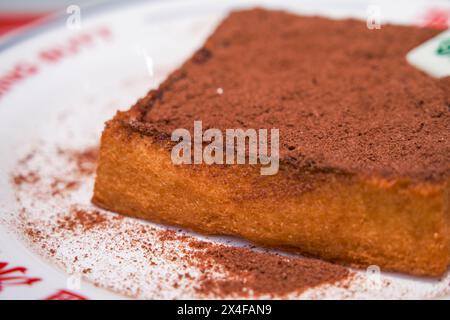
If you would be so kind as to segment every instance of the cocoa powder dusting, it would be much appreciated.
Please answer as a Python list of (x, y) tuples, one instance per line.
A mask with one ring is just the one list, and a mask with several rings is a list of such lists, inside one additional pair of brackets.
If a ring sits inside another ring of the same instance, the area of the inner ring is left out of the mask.
[(73, 231), (78, 228), (80, 228), (84, 231), (87, 231), (95, 227), (100, 227), (106, 223), (107, 221), (106, 217), (98, 211), (94, 210), (88, 210), (77, 208), (73, 208), (68, 215), (66, 215), (58, 221), (58, 228)]
[(52, 181), (50, 184), (51, 192), (52, 196), (59, 196), (67, 192), (68, 191), (78, 188), (79, 184), (79, 182), (72, 180), (67, 181), (65, 178), (55, 177), (53, 177)]
[(13, 181), (16, 186), (20, 186), (23, 184), (34, 184), (39, 181), (40, 177), (38, 176), (36, 172), (30, 171), (26, 173), (20, 173), (13, 176)]
[(75, 162), (80, 173), (82, 174), (89, 175), (94, 173), (96, 168), (97, 161), (99, 153), (99, 148), (97, 147), (93, 147), (80, 151), (76, 151), (72, 152), (71, 156), (72, 158)]
[(381, 30), (368, 30), (365, 22), (354, 20), (333, 20), (317, 17), (302, 17), (284, 12), (256, 9), (234, 12), (225, 19), (197, 53), (163, 82), (157, 90), (153, 90), (132, 109), (142, 113), (141, 122), (136, 121), (130, 126), (136, 130), (143, 130), (159, 138), (167, 136), (176, 128), (192, 129), (194, 120), (202, 120), (204, 128), (217, 128), (223, 130), (230, 128), (279, 128), (281, 167), (287, 162), (301, 168), (311, 166), (318, 170), (329, 169), (355, 174), (389, 177), (406, 177), (419, 181), (445, 180), (450, 173), (450, 77), (440, 79), (432, 78), (409, 64), (405, 57), (410, 50), (436, 35), (440, 31), (407, 26), (383, 25)]
[[(99, 150), (98, 146), (78, 150), (57, 148), (57, 155), (62, 156), (69, 162), (68, 166), (71, 170), (63, 175), (54, 175), (50, 177), (50, 181), (46, 191), (50, 191), (50, 196), (62, 196), (68, 192), (78, 189), (83, 179), (95, 173), (95, 172)], [(41, 179), (38, 172), (29, 168), (29, 164), (36, 155), (36, 149), (26, 155), (18, 161), (18, 167), (16, 171), (12, 176), (12, 181), (17, 189), (25, 185), (36, 185)], [(45, 196), (45, 191), (40, 195)], [(36, 190), (37, 194), (40, 190)]]
[(71, 162), (75, 163), (77, 169), (79, 174), (84, 175), (90, 175), (94, 173), (96, 168), (97, 161), (99, 153), (99, 148), (96, 146), (80, 150), (73, 150), (59, 149), (58, 152), (62, 155), (68, 158)]
[[(313, 259), (300, 257), (286, 256), (265, 252), (257, 252), (249, 248), (233, 247), (208, 243), (197, 242), (194, 246), (195, 250), (193, 254), (195, 264), (200, 268), (202, 275), (197, 291), (202, 294), (209, 296), (225, 297), (230, 296), (268, 295), (272, 297), (282, 297), (290, 293), (300, 293), (308, 289), (327, 284), (334, 284), (347, 278), (352, 274), (347, 268)], [(211, 276), (212, 271), (218, 267), (224, 269), (226, 275), (221, 278)]]

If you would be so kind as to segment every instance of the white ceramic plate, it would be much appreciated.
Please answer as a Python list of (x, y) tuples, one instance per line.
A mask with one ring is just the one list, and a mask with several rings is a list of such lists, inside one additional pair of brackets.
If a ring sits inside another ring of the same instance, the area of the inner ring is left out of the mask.
[[(118, 238), (106, 228), (94, 228), (85, 232), (61, 229), (51, 232), (51, 225), (75, 205), (90, 209), (93, 175), (83, 174), (75, 187), (59, 192), (61, 181), (54, 182), (55, 177), (80, 178), (80, 173), (66, 154), (97, 144), (105, 121), (113, 116), (117, 109), (126, 109), (160, 81), (195, 50), (229, 10), (241, 7), (261, 6), (285, 9), (303, 14), (319, 14), (336, 18), (357, 17), (366, 20), (369, 1), (282, 1), (197, 1), (114, 1), (108, 4), (81, 10), (81, 29), (69, 29), (66, 24), (68, 15), (58, 15), (38, 26), (0, 42), (0, 299), (49, 299), (180, 298), (199, 298), (188, 281), (175, 288), (169, 284), (179, 267), (161, 252), (152, 266), (148, 266), (148, 258), (139, 248), (139, 241), (151, 240), (157, 251), (163, 246), (155, 235), (144, 237), (126, 233), (140, 227), (163, 231), (166, 227), (126, 218), (116, 227), (125, 232)], [(381, 273), (381, 287), (373, 287), (364, 272), (359, 272), (356, 280), (347, 289), (322, 286), (291, 298), (449, 298), (449, 279), (431, 280)], [(426, 13), (440, 14), (438, 9), (449, 9), (448, 1), (378, 1), (382, 21), (410, 24), (420, 24), (430, 20)], [(38, 172), (40, 181), (12, 183), (25, 170)], [(244, 245), (240, 241), (221, 238), (207, 238), (191, 235), (205, 240)], [(174, 251), (182, 244), (173, 241), (169, 246)], [(191, 270), (195, 283), (196, 271)]]

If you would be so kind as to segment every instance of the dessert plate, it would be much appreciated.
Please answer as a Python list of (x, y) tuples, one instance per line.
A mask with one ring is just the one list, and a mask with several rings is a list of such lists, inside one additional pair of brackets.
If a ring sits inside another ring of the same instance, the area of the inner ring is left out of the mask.
[[(406, 24), (427, 24), (437, 27), (445, 27), (450, 7), (447, 1), (378, 1), (375, 7), (368, 1), (285, 1), (281, 4), (277, 1), (141, 1), (113, 2), (89, 8), (71, 8), (67, 12), (47, 19), (39, 25), (0, 42), (0, 199), (0, 299), (42, 299), (215, 298), (221, 297), (337, 299), (380, 298), (450, 298), (449, 276), (438, 279), (425, 279), (386, 273), (374, 266), (366, 270), (353, 270), (345, 277), (335, 278), (334, 269), (308, 260), (313, 267), (329, 273), (329, 281), (299, 284), (289, 292), (270, 292), (270, 280), (258, 278), (260, 274), (239, 273), (236, 260), (249, 259), (273, 261), (274, 257), (270, 250), (257, 248), (237, 239), (224, 237), (206, 237), (186, 231), (124, 217), (95, 208), (90, 202), (93, 184), (98, 142), (105, 121), (111, 118), (117, 110), (126, 109), (151, 88), (155, 87), (199, 46), (222, 18), (232, 9), (259, 6), (283, 9), (305, 15), (318, 14), (338, 19), (352, 17), (367, 20), (369, 24), (391, 22)], [(214, 258), (214, 249), (238, 247), (246, 251), (224, 251)], [(298, 258), (280, 252), (284, 264)], [(242, 281), (247, 282), (249, 290), (242, 290)]]

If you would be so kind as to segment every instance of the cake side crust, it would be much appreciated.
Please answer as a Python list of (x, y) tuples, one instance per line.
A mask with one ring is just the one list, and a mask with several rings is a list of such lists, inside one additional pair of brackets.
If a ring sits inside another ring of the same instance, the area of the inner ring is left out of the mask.
[[(313, 189), (291, 194), (272, 186), (285, 185), (283, 173), (266, 179), (250, 166), (237, 166), (225, 168), (214, 166), (195, 166), (180, 167), (172, 164), (169, 152), (151, 137), (134, 132), (123, 125), (123, 116), (119, 116), (114, 120), (109, 122), (103, 134), (93, 201), (98, 206), (130, 216), (184, 227), (209, 234), (235, 235), (266, 246), (292, 249), (301, 253), (349, 265), (363, 267), (376, 264), (383, 270), (397, 271), (416, 275), (441, 276), (448, 268), (450, 256), (450, 229), (449, 190), (448, 183), (414, 185), (405, 180), (387, 180), (374, 177), (368, 178), (331, 174)], [(256, 189), (258, 185), (263, 186), (265, 194)]]

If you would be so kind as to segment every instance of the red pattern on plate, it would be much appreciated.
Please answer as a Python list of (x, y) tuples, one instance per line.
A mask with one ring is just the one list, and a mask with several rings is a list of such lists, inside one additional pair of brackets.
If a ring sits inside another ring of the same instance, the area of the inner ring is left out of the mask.
[(65, 290), (59, 290), (58, 292), (44, 299), (47, 300), (87, 300), (87, 298), (78, 294)]
[(423, 17), (423, 26), (426, 27), (437, 29), (447, 29), (450, 25), (450, 10), (446, 9), (429, 9), (431, 10), (427, 11)]
[(0, 35), (5, 34), (15, 29), (34, 22), (48, 15), (48, 12), (34, 12), (30, 13), (16, 12), (5, 12), (0, 14)]
[(0, 293), (5, 286), (15, 286), (26, 285), (30, 286), (36, 282), (41, 281), (41, 278), (35, 278), (26, 276), (27, 269), (24, 267), (19, 267), (7, 268), (8, 263), (4, 262), (0, 262)]

